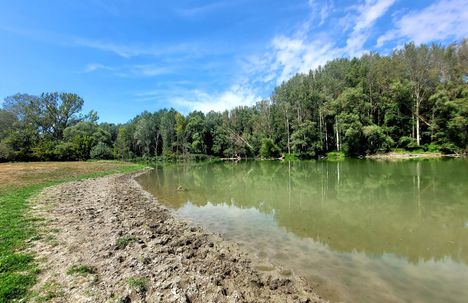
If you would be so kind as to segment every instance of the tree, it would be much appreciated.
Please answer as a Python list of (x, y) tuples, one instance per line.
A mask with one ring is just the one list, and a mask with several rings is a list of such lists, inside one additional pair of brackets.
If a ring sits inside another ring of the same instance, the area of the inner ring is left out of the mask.
[(317, 127), (315, 122), (305, 121), (296, 128), (291, 137), (291, 143), (293, 151), (298, 155), (302, 157), (307, 158), (313, 157), (320, 153), (322, 145), (320, 139), (319, 131)]
[(404, 63), (406, 76), (407, 76), (411, 84), (414, 101), (414, 105), (413, 116), (415, 121), (416, 141), (418, 146), (420, 145), (421, 137), (420, 123), (422, 116), (421, 107), (431, 94), (438, 76), (435, 72), (435, 70), (431, 64), (431, 53), (427, 45), (422, 45), (417, 48), (413, 42), (405, 45), (404, 49), (399, 52)]
[(280, 150), (273, 141), (272, 139), (266, 138), (262, 140), (260, 151), (260, 156), (263, 158), (274, 158), (279, 156), (280, 152)]
[(205, 142), (205, 138), (206, 132), (204, 120), (204, 114), (200, 112), (192, 112), (187, 119), (186, 132), (186, 136), (189, 147), (190, 152), (196, 154), (201, 154), (206, 153), (207, 147)]
[(96, 159), (105, 160), (113, 159), (113, 152), (111, 148), (106, 144), (102, 142), (99, 142), (92, 148), (90, 152), (90, 156), (92, 159)]

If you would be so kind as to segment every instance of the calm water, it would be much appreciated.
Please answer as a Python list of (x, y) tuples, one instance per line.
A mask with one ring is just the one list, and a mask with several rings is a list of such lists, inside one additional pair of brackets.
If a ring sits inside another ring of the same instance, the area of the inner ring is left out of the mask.
[[(261, 270), (273, 270), (269, 263), (289, 268), (313, 283), (321, 295), (334, 301), (355, 302), (468, 302), (468, 159), (463, 159), (433, 160), (391, 162), (364, 160), (348, 160), (340, 162), (313, 161), (307, 162), (275, 162), (271, 161), (172, 166), (157, 169), (139, 179), (144, 188), (155, 195), (162, 203), (175, 210), (177, 214), (239, 243), (266, 263), (258, 265)], [(187, 191), (176, 191), (180, 185)]]

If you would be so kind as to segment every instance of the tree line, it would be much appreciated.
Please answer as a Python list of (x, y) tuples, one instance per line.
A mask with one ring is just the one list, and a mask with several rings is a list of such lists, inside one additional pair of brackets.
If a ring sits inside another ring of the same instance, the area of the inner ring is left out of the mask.
[(203, 113), (196, 110), (185, 116), (174, 109), (162, 109), (156, 112), (144, 112), (124, 124), (98, 123), (97, 112), (81, 113), (84, 100), (75, 93), (45, 93), (39, 96), (19, 94), (5, 98), (0, 111), (0, 160), (53, 160), (124, 159), (157, 157), (163, 159), (217, 157), (257, 157), (268, 158), (292, 155), (301, 158), (315, 158), (331, 152), (342, 152), (350, 157), (385, 152), (395, 149), (438, 151), (446, 153), (465, 153), (468, 145), (468, 39), (460, 42), (445, 46), (410, 43), (388, 55), (373, 53), (350, 59), (341, 58), (333, 60), (305, 74), (298, 74), (276, 87), (268, 100), (259, 101), (253, 106), (241, 106), (228, 111)]

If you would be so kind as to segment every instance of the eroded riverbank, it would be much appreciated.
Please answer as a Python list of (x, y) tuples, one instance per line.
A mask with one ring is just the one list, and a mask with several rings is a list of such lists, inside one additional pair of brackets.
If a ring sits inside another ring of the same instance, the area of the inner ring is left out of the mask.
[[(323, 302), (303, 280), (294, 276), (288, 277), (280, 275), (279, 270), (266, 273), (255, 269), (251, 259), (235, 244), (174, 217), (169, 210), (159, 204), (154, 197), (144, 191), (134, 180), (135, 174), (120, 174), (91, 180), (69, 183), (46, 189), (35, 199), (34, 214), (46, 219), (42, 240), (37, 241), (33, 249), (39, 258), (41, 273), (35, 289), (37, 299), (47, 298), (52, 302)], [(73, 272), (73, 268), (84, 269)]]

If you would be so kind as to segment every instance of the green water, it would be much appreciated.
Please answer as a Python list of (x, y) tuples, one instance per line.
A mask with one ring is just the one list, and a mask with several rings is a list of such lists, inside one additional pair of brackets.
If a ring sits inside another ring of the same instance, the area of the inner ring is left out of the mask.
[[(176, 214), (238, 243), (259, 259), (258, 269), (273, 270), (278, 267), (284, 267), (309, 280), (323, 297), (336, 301), (351, 302), (468, 302), (468, 159), (441, 160), (400, 161), (396, 162), (364, 160), (292, 162), (259, 161), (163, 167), (139, 178), (140, 184), (167, 206), (175, 210)], [(186, 191), (176, 190), (181, 185)]]

